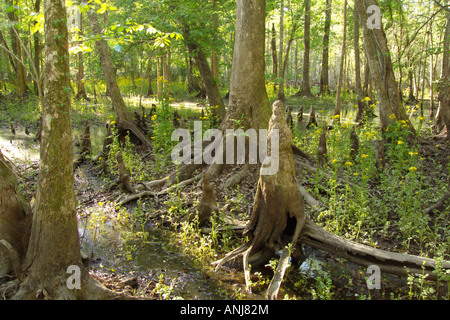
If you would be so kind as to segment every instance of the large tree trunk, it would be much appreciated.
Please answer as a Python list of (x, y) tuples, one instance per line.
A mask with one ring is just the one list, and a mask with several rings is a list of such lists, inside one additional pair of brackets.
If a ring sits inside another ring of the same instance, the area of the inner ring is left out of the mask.
[(221, 125), (222, 129), (234, 128), (236, 124), (234, 120), (242, 120), (242, 129), (254, 128), (255, 130), (267, 128), (271, 112), (270, 104), (265, 87), (265, 50), (264, 46), (265, 42), (265, 0), (238, 0), (237, 5), (236, 30), (232, 69), (231, 73), (229, 101), (227, 113)]
[(329, 43), (331, 24), (331, 10), (332, 0), (326, 0), (325, 18), (324, 35), (323, 39), (322, 60), (322, 68), (320, 82), (320, 94), (322, 95), (325, 93), (329, 92), (329, 75), (328, 77), (329, 69), (328, 63), (329, 57)]
[[(68, 35), (64, 2), (59, 1), (45, 0), (44, 5), (46, 30), (45, 35), (45, 78), (44, 82), (46, 93), (44, 98), (42, 135), (40, 149), (39, 181), (29, 244), (25, 262), (26, 277), (20, 285), (20, 289), (15, 296), (16, 299), (49, 299), (100, 298), (107, 297), (102, 292), (83, 266), (81, 259), (76, 216), (72, 159), (73, 151), (70, 112), (70, 99), (67, 88), (69, 88), (69, 66)], [(68, 276), (67, 271), (70, 266), (80, 269), (80, 288), (72, 291), (67, 284)]]
[(363, 28), (364, 39), (366, 47), (367, 56), (374, 85), (377, 91), (378, 99), (380, 103), (379, 105), (381, 129), (386, 130), (387, 126), (394, 121), (392, 115), (394, 114), (396, 119), (406, 121), (410, 131), (416, 133), (410, 122), (402, 105), (402, 102), (394, 74), (391, 57), (389, 53), (386, 36), (383, 29), (382, 22), (380, 29), (369, 29), (366, 22), (368, 21), (367, 8), (371, 5), (377, 5), (376, 0), (356, 0), (356, 9)]

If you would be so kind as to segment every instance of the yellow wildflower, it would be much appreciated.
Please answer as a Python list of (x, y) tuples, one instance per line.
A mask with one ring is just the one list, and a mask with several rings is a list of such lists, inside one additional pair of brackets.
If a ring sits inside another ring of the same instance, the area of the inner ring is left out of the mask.
[(403, 144), (403, 141), (399, 140), (398, 142), (398, 146), (399, 145)]
[(368, 155), (366, 154), (361, 154), (361, 158), (368, 158)]
[(417, 168), (415, 167), (411, 167), (410, 166), (409, 171), (413, 172), (417, 171)]
[(425, 118), (421, 116), (420, 116), (417, 118), (421, 121), (423, 121)]
[(349, 161), (344, 164), (348, 166), (353, 166), (353, 163)]

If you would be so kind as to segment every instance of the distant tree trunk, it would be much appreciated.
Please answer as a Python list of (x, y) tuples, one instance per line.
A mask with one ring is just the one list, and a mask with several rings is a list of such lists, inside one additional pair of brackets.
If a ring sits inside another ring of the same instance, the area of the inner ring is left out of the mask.
[(300, 89), (296, 94), (298, 96), (312, 96), (311, 92), (310, 77), (309, 75), (310, 71), (310, 35), (311, 13), (310, 8), (311, 4), (311, 0), (305, 0), (305, 12), (304, 35), (304, 47), (303, 70), (303, 77)]
[(335, 116), (339, 116), (341, 111), (341, 89), (343, 85), (344, 73), (344, 61), (346, 50), (346, 33), (347, 27), (346, 29), (347, 19), (347, 0), (345, 0), (344, 3), (344, 11), (343, 16), (344, 14), (343, 31), (343, 41), (342, 45), (340, 63), (339, 72), (339, 76), (337, 85), (336, 96), (336, 100), (334, 114)]
[[(41, 54), (42, 48), (39, 35), (39, 31), (37, 31), (33, 34), (34, 46), (34, 64), (36, 71), (37, 81), (41, 81), (41, 71), (40, 73), (41, 67)], [(34, 11), (35, 13), (39, 13), (41, 0), (36, 0), (34, 4)], [(39, 94), (39, 87), (35, 79), (34, 81), (34, 89), (37, 94)]]
[(357, 97), (358, 113), (357, 111), (356, 122), (361, 121), (364, 115), (364, 104), (361, 100), (364, 98), (363, 94), (363, 90), (361, 81), (360, 60), (359, 36), (359, 20), (356, 9), (354, 12), (354, 43), (355, 65), (355, 82)]
[(298, 26), (298, 24), (294, 22), (292, 26), (292, 28), (288, 41), (286, 48), (286, 52), (284, 61), (282, 60), (280, 60), (280, 64), (283, 61), (280, 70), (279, 80), (278, 100), (285, 102), (286, 99), (285, 94), (284, 88), (285, 76), (288, 63), (289, 53), (291, 49), (292, 43), (294, 39), (294, 36)]
[(206, 57), (201, 47), (194, 40), (189, 38), (190, 37), (189, 33), (185, 31), (184, 35), (186, 43), (190, 53), (193, 57), (201, 76), (203, 85), (205, 89), (210, 105), (218, 108), (213, 108), (213, 112), (214, 116), (219, 118), (219, 120), (223, 119), (225, 112), (225, 106), (220, 95), (220, 94), (216, 79), (214, 79), (213, 74), (210, 67)]
[(408, 126), (411, 133), (416, 133), (410, 122), (403, 107), (398, 88), (394, 75), (391, 57), (389, 53), (386, 36), (384, 32), (382, 24), (380, 29), (369, 29), (366, 24), (368, 17), (366, 12), (369, 5), (377, 5), (376, 0), (357, 0), (357, 10), (359, 18), (363, 28), (364, 39), (366, 47), (367, 56), (369, 63), (372, 79), (378, 95), (380, 115), (380, 123), (383, 133), (389, 124), (394, 121), (391, 116), (394, 114), (397, 120), (404, 120)]
[[(84, 82), (84, 69), (83, 56), (83, 52), (81, 51), (77, 53), (78, 65), (76, 80), (77, 93), (75, 99), (78, 100), (82, 98), (86, 100), (86, 101), (90, 101), (90, 99), (88, 98)], [(81, 14), (80, 12), (80, 22), (79, 29), (78, 33), (80, 37), (82, 36), (83, 28)]]
[[(22, 49), (21, 42), (19, 36), (19, 29), (14, 25), (10, 27), (11, 45), (13, 52), (15, 56), (18, 61), (16, 61), (16, 74), (17, 84), (16, 93), (18, 98), (22, 98), (27, 95), (28, 89), (26, 82), (25, 75), (25, 68), (21, 61), (22, 61)], [(18, 22), (18, 17), (14, 11), (7, 13), (8, 18), (13, 24)], [(13, 5), (17, 5), (17, 1), (12, 1), (8, 4)]]
[[(111, 99), (112, 105), (116, 113), (117, 118), (116, 122), (118, 129), (122, 131), (124, 135), (128, 131), (132, 132), (135, 137), (143, 144), (147, 147), (151, 149), (151, 143), (137, 126), (132, 122), (132, 118), (126, 106), (117, 83), (106, 41), (101, 39), (95, 41), (100, 58), (102, 69), (105, 77), (108, 93)], [(93, 35), (101, 35), (101, 30), (96, 12), (92, 9), (87, 13)]]
[[(15, 296), (16, 299), (86, 299), (111, 297), (90, 277), (81, 260), (75, 204), (73, 173), (73, 153), (70, 112), (70, 97), (67, 89), (70, 87), (69, 74), (68, 34), (64, 2), (58, 1), (44, 0), (44, 6), (46, 31), (45, 36), (45, 78), (44, 83), (46, 91), (43, 108), (43, 125), (40, 152), (39, 182), (34, 210), (30, 240), (26, 257), (25, 266), (27, 273), (26, 277), (20, 285), (20, 289)], [(68, 276), (67, 271), (69, 267), (74, 267), (80, 271), (80, 290), (71, 290), (67, 285)]]
[(151, 61), (149, 57), (147, 65), (147, 69), (146, 73), (148, 81), (147, 97), (150, 97), (155, 94), (154, 93), (152, 87), (152, 78), (151, 65)]
[[(283, 70), (283, 59), (284, 37), (284, 0), (280, 0), (280, 14), (279, 37), (278, 60), (279, 61), (278, 76), (277, 80), (278, 86), (278, 96), (279, 100), (285, 101), (284, 84), (284, 78), (285, 70)], [(287, 59), (287, 54), (286, 57)]]
[(328, 78), (329, 70), (329, 43), (331, 24), (331, 10), (332, 0), (326, 0), (325, 18), (324, 35), (323, 39), (322, 62), (322, 68), (320, 82), (320, 94), (322, 95), (329, 92), (329, 76)]
[[(434, 75), (434, 58), (433, 54), (430, 54), (430, 77), (429, 81), (430, 89), (430, 110), (429, 117), (430, 121), (433, 117), (434, 113), (434, 87), (433, 83)], [(431, 23), (430, 32), (430, 45), (432, 49), (434, 44), (433, 41), (433, 36), (432, 32), (433, 32), (432, 24)]]
[(277, 56), (276, 39), (276, 35), (275, 26), (276, 25), (272, 24), (271, 47), (272, 63), (272, 75), (274, 82), (274, 89), (276, 92), (276, 79), (278, 75), (278, 60)]
[(187, 76), (188, 92), (191, 93), (199, 91), (201, 91), (201, 89), (197, 80), (193, 73), (193, 69), (194, 65), (191, 57), (186, 57), (186, 62)]

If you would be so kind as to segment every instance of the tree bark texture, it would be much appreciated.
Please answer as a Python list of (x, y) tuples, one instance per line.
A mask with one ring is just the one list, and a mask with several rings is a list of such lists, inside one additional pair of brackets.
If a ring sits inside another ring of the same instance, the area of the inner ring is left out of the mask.
[(323, 39), (322, 60), (322, 68), (320, 82), (320, 94), (328, 93), (329, 89), (329, 76), (328, 78), (329, 68), (328, 64), (329, 62), (329, 43), (330, 39), (331, 19), (331, 10), (332, 0), (326, 0), (325, 18), (324, 35)]
[(236, 126), (234, 120), (242, 120), (243, 128), (266, 129), (271, 115), (270, 103), (267, 95), (265, 83), (265, 0), (237, 0), (237, 7), (235, 43), (234, 49), (232, 69), (231, 73), (229, 102), (227, 112), (221, 126), (222, 129), (233, 128)]
[(391, 122), (396, 121), (390, 116), (394, 113), (396, 120), (404, 120), (408, 124), (410, 132), (416, 133), (410, 122), (403, 107), (401, 98), (395, 78), (390, 54), (385, 33), (382, 24), (380, 29), (369, 29), (366, 23), (368, 19), (367, 8), (371, 5), (377, 5), (376, 0), (356, 0), (355, 8), (357, 11), (362, 26), (367, 55), (374, 86), (377, 90), (378, 98), (380, 105), (379, 109), (380, 113), (380, 121), (383, 132)]
[[(70, 86), (69, 71), (68, 32), (66, 22), (66, 12), (64, 1), (44, 0), (45, 22), (45, 53), (43, 122), (40, 149), (39, 182), (34, 210), (30, 240), (24, 266), (26, 274), (26, 278), (21, 284), (15, 299), (61, 299), (92, 298), (90, 289), (95, 286), (82, 264), (81, 259), (76, 215), (72, 159), (73, 155), (69, 90)], [(81, 290), (70, 290), (67, 286), (67, 270), (70, 265), (77, 266), (81, 270), (83, 278)], [(94, 296), (98, 298), (97, 291)]]

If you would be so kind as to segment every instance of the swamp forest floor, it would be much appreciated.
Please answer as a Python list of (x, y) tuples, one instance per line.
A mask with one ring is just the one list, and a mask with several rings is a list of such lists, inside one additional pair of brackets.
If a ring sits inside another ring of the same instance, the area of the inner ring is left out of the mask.
[[(244, 225), (250, 216), (259, 173), (257, 167), (251, 167), (239, 185), (229, 189), (223, 187), (223, 182), (239, 170), (237, 166), (229, 167), (213, 182), (219, 212), (213, 216), (209, 230), (202, 229), (191, 219), (203, 191), (196, 181), (190, 185), (172, 190), (157, 197), (147, 197), (118, 206), (118, 199), (123, 199), (123, 192), (115, 182), (118, 177), (117, 166), (112, 159), (108, 159), (108, 169), (104, 171), (100, 155), (105, 135), (104, 123), (115, 119), (109, 103), (73, 102), (73, 126), (75, 159), (79, 157), (79, 141), (85, 118), (91, 123), (92, 154), (88, 159), (74, 163), (75, 190), (83, 261), (95, 278), (122, 297), (128, 296), (143, 299), (262, 299), (276, 264), (276, 256), (265, 266), (251, 269), (252, 293), (246, 291), (242, 268), (239, 263), (228, 265), (216, 272), (211, 264), (244, 242), (241, 229), (234, 230), (232, 226)], [(340, 123), (327, 133), (328, 163), (324, 170), (298, 169), (298, 180), (321, 205), (319, 209), (305, 207), (311, 219), (329, 231), (354, 241), (387, 250), (449, 260), (450, 250), (450, 202), (436, 212), (424, 213), (446, 193), (450, 174), (450, 145), (445, 139), (434, 134), (428, 117), (421, 117), (413, 104), (408, 108), (414, 126), (419, 129), (420, 137), (413, 143), (407, 142), (401, 130), (402, 124), (392, 128), (391, 144), (388, 148), (389, 161), (381, 175), (375, 171), (373, 140), (380, 138), (376, 117), (357, 130), (361, 146), (356, 160), (350, 158), (349, 136), (356, 110), (350, 94), (345, 101)], [(340, 299), (344, 300), (449, 299), (450, 275), (437, 270), (438, 281), (428, 281), (418, 273), (405, 277), (382, 274), (381, 289), (369, 290), (366, 281), (368, 276), (365, 268), (328, 253), (303, 245), (303, 258), (292, 262), (278, 295), (278, 299)], [(33, 99), (18, 101), (7, 97), (0, 104), (0, 149), (14, 164), (22, 185), (31, 202), (37, 189), (39, 155), (39, 144), (34, 139), (38, 112)], [(286, 102), (293, 107), (294, 125), (293, 132), (294, 144), (311, 156), (310, 167), (314, 168), (321, 124), (330, 122), (334, 97), (290, 98)], [(122, 148), (118, 143), (112, 148), (123, 149), (124, 160), (131, 171), (133, 185), (163, 178), (176, 168), (165, 152), (151, 157), (143, 150), (128, 144)], [(188, 123), (201, 117), (202, 102), (173, 101), (173, 106)], [(305, 129), (311, 106), (315, 109), (320, 128)], [(162, 124), (170, 119), (158, 113), (155, 122), (154, 132), (168, 134)], [(297, 109), (304, 107), (302, 123), (296, 123)], [(139, 110), (132, 96), (127, 101), (131, 110)], [(154, 100), (143, 99), (144, 107), (149, 109)], [(15, 128), (15, 135), (10, 128), (11, 122)], [(3, 293), (6, 298), (13, 293)]]

